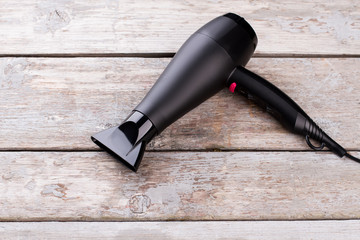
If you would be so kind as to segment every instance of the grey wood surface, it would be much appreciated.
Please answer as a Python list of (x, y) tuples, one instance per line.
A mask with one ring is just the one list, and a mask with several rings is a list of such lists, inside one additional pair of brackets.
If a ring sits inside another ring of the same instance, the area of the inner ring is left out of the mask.
[(194, 0), (180, 1), (163, 0), (153, 1), (109, 0), (105, 1), (89, 0), (45, 0), (17, 1), (3, 0), (0, 4), (0, 38), (0, 54), (58, 54), (149, 53), (160, 53), (175, 52), (188, 37), (201, 26), (215, 17), (233, 11), (247, 19), (257, 32), (259, 39), (257, 54), (284, 55), (303, 54), (360, 55), (360, 3), (356, 0), (329, 1), (325, 2), (320, 0), (313, 1), (305, 0), (300, 2), (292, 0), (285, 3), (281, 0), (241, 1), (232, 0), (223, 2), (209, 0), (201, 1)]
[(246, 18), (258, 34), (259, 44), (254, 57), (247, 67), (266, 78), (289, 94), (332, 137), (360, 157), (360, 86), (359, 82), (360, 32), (360, 3), (355, 0), (333, 1), (250, 1), (194, 1), (64, 0), (53, 1), (47, 0), (16, 1), (4, 0), (0, 2), (0, 219), (0, 239), (200, 239), (358, 239), (360, 211), (359, 164), (347, 159), (341, 159), (329, 152), (316, 153), (309, 150), (303, 138), (290, 134), (277, 121), (251, 102), (224, 90), (185, 116), (166, 130), (150, 144), (138, 173), (133, 173), (95, 146), (89, 139), (90, 135), (121, 122), (151, 87), (183, 42), (199, 27), (215, 17), (232, 11)]
[(360, 186), (359, 164), (347, 159), (341, 159), (329, 152), (318, 153), (308, 152), (147, 152), (136, 175), (104, 152), (1, 152), (0, 157), (3, 163), (0, 167), (2, 173), (0, 195), (1, 202), (0, 221), (57, 221), (87, 220), (96, 221), (177, 220), (266, 220), (270, 219), (285, 220), (318, 219), (356, 219), (360, 217)]
[(322, 239), (331, 240), (345, 239), (350, 240), (357, 240), (360, 233), (360, 222), (357, 220), (339, 221), (332, 221), (240, 221), (236, 222), (232, 221), (198, 222), (50, 222), (0, 223), (0, 234), (6, 239), (17, 237), (25, 239), (71, 239), (75, 238), (82, 239), (92, 239), (143, 240), (151, 240), (155, 239), (160, 240), (210, 239), (219, 240), (238, 239), (261, 240), (276, 240), (280, 239), (287, 240), (318, 240)]
[[(0, 139), (0, 149), (7, 150), (65, 150), (88, 150), (99, 149), (89, 140), (89, 136), (103, 129), (119, 124), (143, 98), (171, 59), (165, 58), (2, 58), (0, 62), (0, 70), (3, 74), (0, 80), (0, 107), (1, 123), (4, 127), (0, 129), (0, 136), (7, 136)], [(347, 148), (357, 150), (360, 145), (360, 97), (359, 67), (360, 63), (359, 58), (255, 58), (250, 61), (248, 68), (265, 77), (282, 89), (297, 102), (330, 135)], [(309, 150), (303, 138), (290, 133), (276, 120), (252, 102), (241, 96), (237, 96), (226, 89), (207, 101), (172, 125), (153, 141), (149, 149), (164, 150), (210, 150), (214, 149), (235, 150)]]

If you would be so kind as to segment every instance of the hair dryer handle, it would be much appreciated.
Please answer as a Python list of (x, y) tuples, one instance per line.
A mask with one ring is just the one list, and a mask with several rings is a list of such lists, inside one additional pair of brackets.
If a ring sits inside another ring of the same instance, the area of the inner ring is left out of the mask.
[[(267, 112), (271, 114), (291, 130), (305, 136), (309, 146), (315, 150), (320, 150), (325, 146), (326, 146), (341, 157), (346, 154), (346, 150), (344, 149), (319, 128), (314, 122), (291, 98), (278, 88), (268, 81), (256, 74), (240, 66), (239, 65), (232, 73), (228, 79), (226, 84), (232, 92), (237, 92), (248, 97), (248, 99), (253, 100), (261, 106), (265, 108)], [(313, 139), (321, 143), (321, 147), (316, 147), (311, 144), (309, 138)]]
[(233, 71), (231, 75), (227, 81), (227, 85), (232, 92), (236, 91), (237, 92), (245, 96), (249, 99), (255, 102), (279, 120), (286, 126), (294, 130), (295, 125), (298, 114), (299, 113), (306, 117), (307, 117), (306, 113), (288, 96), (286, 94), (271, 83), (258, 75), (248, 70), (243, 67), (239, 66)]

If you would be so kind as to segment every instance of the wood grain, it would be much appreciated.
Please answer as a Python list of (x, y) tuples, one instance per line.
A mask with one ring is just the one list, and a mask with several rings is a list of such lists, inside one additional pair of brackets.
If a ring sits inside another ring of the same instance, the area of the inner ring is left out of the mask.
[(55, 1), (47, 0), (19, 1), (1, 0), (0, 7), (0, 54), (78, 54), (101, 53), (159, 53), (176, 52), (182, 43), (195, 31), (201, 26), (212, 19), (230, 11), (234, 11), (247, 19), (256, 31), (259, 39), (258, 54), (284, 55), (301, 54), (313, 54), (360, 55), (360, 6), (358, 0), (349, 0), (326, 2), (320, 0), (288, 1), (284, 4), (282, 0), (266, 1), (237, 1), (233, 0), (224, 2), (207, 0), (203, 1), (190, 0), (186, 1), (173, 1), (169, 0), (153, 1), (138, 1), (124, 0), (120, 1), (72, 0), (59, 0)]
[(285, 91), (331, 136), (347, 149), (358, 150), (353, 154), (360, 157), (360, 84), (358, 80), (360, 60), (360, 2), (356, 0), (331, 1), (311, 0), (236, 1), (190, 0), (183, 1), (79, 0), (43, 0), (19, 1), (1, 0), (0, 5), (0, 239), (201, 239), (358, 239), (360, 234), (360, 165), (348, 159), (341, 159), (329, 152), (303, 152), (309, 149), (303, 138), (291, 134), (269, 115), (249, 101), (224, 90), (179, 120), (151, 142), (137, 174), (133, 173), (95, 146), (88, 138), (94, 133), (120, 123), (146, 94), (170, 60), (169, 58), (194, 31), (213, 18), (232, 11), (246, 18), (258, 34), (259, 44), (248, 68), (263, 76)]
[(133, 173), (103, 152), (1, 152), (0, 179), (0, 221), (67, 221), (80, 220), (103, 221), (168, 220), (215, 220), (326, 219), (354, 219), (360, 217), (360, 185), (359, 164), (347, 159), (341, 159), (330, 153), (276, 152), (147, 152), (138, 173)]
[[(142, 99), (171, 59), (132, 58), (1, 58), (0, 63), (0, 125), (0, 149), (5, 150), (39, 149), (56, 150), (70, 149), (75, 150), (88, 150), (99, 149), (90, 140), (90, 135), (120, 123)], [(346, 148), (358, 150), (360, 145), (360, 84), (358, 80), (360, 59), (356, 58), (255, 58), (249, 63), (248, 68), (260, 74), (282, 89), (290, 96), (331, 136)], [(285, 128), (263, 110), (244, 98), (231, 94), (228, 90), (224, 90), (198, 107), (168, 128), (150, 144), (149, 149), (163, 150), (242, 149), (273, 150), (309, 150), (303, 138), (289, 133)]]
[(258, 222), (250, 221), (240, 221), (236, 222), (232, 221), (182, 222), (78, 222), (39, 222), (9, 223), (0, 223), (0, 234), (5, 239), (61, 239), (105, 239), (130, 240), (134, 239), (150, 240), (155, 239), (159, 240), (192, 239), (197, 239), (201, 238), (205, 239), (222, 240), (238, 239), (249, 240), (291, 240), (295, 239), (300, 240), (310, 239), (315, 240), (336, 240), (340, 239), (357, 240), (360, 233), (360, 223), (357, 219), (347, 221), (262, 221)]

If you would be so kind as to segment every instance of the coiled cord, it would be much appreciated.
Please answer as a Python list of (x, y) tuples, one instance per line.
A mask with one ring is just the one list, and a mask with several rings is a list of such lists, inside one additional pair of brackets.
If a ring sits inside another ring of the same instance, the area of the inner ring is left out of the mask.
[[(308, 118), (307, 118), (304, 126), (303, 133), (304, 133), (306, 137), (306, 141), (310, 148), (314, 150), (319, 151), (323, 149), (326, 146), (331, 150), (337, 154), (338, 156), (342, 157), (344, 156), (350, 159), (359, 163), (360, 163), (360, 159), (355, 157), (349, 153), (342, 147), (336, 142), (327, 135), (312, 119)], [(317, 147), (313, 145), (310, 141), (310, 138), (315, 140), (322, 144), (320, 145), (322, 146)]]

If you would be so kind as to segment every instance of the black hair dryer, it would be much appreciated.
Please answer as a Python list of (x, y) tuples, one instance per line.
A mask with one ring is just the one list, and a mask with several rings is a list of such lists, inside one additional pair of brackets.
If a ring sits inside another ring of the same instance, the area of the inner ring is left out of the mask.
[[(232, 13), (228, 13), (209, 22), (193, 34), (182, 46), (151, 89), (140, 103), (124, 121), (121, 125), (100, 132), (92, 136), (92, 140), (99, 146), (118, 159), (133, 171), (137, 171), (147, 144), (155, 135), (159, 134), (168, 126), (188, 112), (227, 86), (231, 91), (243, 94), (253, 99), (292, 130), (305, 136), (309, 146), (315, 150), (320, 150), (327, 147), (341, 157), (346, 155), (354, 160), (359, 160), (350, 155), (338, 144), (322, 131), (292, 99), (268, 81), (244, 68), (254, 52), (257, 44), (257, 37), (251, 26), (241, 17)], [(311, 144), (310, 139), (317, 140), (321, 144), (318, 148)]]

